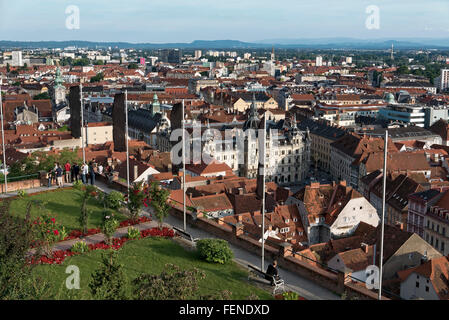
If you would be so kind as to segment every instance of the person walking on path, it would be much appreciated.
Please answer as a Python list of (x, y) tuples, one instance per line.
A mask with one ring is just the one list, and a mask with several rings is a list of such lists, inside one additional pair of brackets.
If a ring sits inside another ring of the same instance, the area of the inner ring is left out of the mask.
[(91, 185), (94, 185), (95, 183), (95, 173), (94, 169), (93, 162), (90, 162), (89, 165), (88, 169), (89, 171)]
[(67, 161), (64, 167), (65, 169), (65, 177), (66, 183), (70, 183), (71, 181), (71, 166), (69, 162), (70, 161)]
[(63, 171), (59, 164), (57, 164), (57, 169), (55, 170), (57, 182), (58, 187), (63, 187)]

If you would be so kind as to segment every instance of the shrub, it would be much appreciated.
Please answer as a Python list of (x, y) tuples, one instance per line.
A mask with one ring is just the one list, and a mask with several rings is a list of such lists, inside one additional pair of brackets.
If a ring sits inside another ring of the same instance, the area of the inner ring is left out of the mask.
[(127, 237), (130, 239), (138, 239), (140, 236), (140, 232), (137, 228), (131, 227), (128, 228)]
[(82, 181), (78, 180), (73, 183), (73, 187), (79, 190), (80, 190), (83, 185)]
[(111, 216), (105, 216), (105, 220), (103, 223), (102, 230), (106, 237), (107, 242), (108, 244), (111, 240), (115, 232), (119, 225), (119, 223), (116, 219)]
[(142, 300), (190, 300), (198, 297), (199, 282), (206, 277), (205, 272), (195, 268), (191, 270), (181, 270), (181, 268), (172, 264), (166, 264), (163, 272), (157, 275), (153, 274), (142, 274), (132, 281), (134, 295), (135, 299)]
[(197, 242), (196, 246), (201, 258), (209, 262), (224, 264), (233, 258), (233, 253), (231, 250), (227, 241), (220, 239), (202, 239)]
[(17, 197), (23, 198), (27, 196), (27, 192), (24, 190), (19, 190), (17, 194), (19, 196)]
[(298, 300), (299, 296), (296, 292), (290, 291), (286, 292), (285, 291), (282, 295), (284, 300)]
[(136, 221), (142, 208), (144, 204), (147, 206), (146, 201), (147, 196), (145, 190), (143, 190), (143, 182), (138, 182), (133, 184), (129, 191), (129, 193), (125, 199), (127, 202), (127, 206), (130, 214), (130, 218), (134, 221)]
[(117, 209), (121, 207), (121, 202), (125, 201), (124, 200), (124, 198), (123, 194), (117, 191), (111, 191), (110, 193), (105, 196), (105, 203), (107, 207), (113, 209)]
[(124, 300), (127, 298), (126, 291), (127, 281), (123, 271), (123, 265), (117, 262), (117, 253), (111, 250), (107, 253), (102, 255), (102, 263), (99, 269), (94, 271), (91, 276), (91, 280), (89, 284), (90, 291), (95, 299), (104, 300)]
[(71, 251), (75, 253), (84, 253), (89, 251), (89, 247), (88, 247), (87, 243), (86, 243), (82, 241), (78, 241), (71, 247)]

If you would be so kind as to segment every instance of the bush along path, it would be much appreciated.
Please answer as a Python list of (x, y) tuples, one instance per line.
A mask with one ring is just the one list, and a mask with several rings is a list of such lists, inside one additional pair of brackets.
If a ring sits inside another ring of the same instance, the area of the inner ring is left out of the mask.
[[(113, 236), (112, 242), (107, 244), (107, 237), (102, 233), (97, 233), (92, 235), (58, 242), (52, 246), (52, 254), (50, 257), (45, 254), (37, 258), (33, 257), (30, 262), (33, 264), (61, 264), (65, 259), (67, 257), (77, 254), (77, 253), (71, 251), (72, 246), (76, 243), (82, 241), (87, 245), (90, 250), (103, 249), (119, 249), (126, 241), (131, 240), (127, 238), (129, 226), (125, 226), (117, 229)], [(159, 223), (154, 221), (146, 221), (148, 222), (139, 223), (132, 226), (140, 232), (139, 238), (143, 238), (151, 236), (174, 237), (174, 232), (170, 225), (165, 225), (161, 229)], [(31, 249), (29, 252), (31, 257), (35, 253), (35, 249)]]

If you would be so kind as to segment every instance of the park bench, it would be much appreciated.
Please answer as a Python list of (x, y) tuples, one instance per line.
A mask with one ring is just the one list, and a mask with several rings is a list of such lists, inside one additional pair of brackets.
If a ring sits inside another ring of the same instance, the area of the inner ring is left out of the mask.
[[(277, 279), (273, 276), (268, 274), (253, 266), (249, 264), (248, 265), (249, 272), (248, 279), (249, 281), (251, 277), (251, 275), (253, 275), (264, 280), (263, 282), (268, 284), (272, 286), (273, 288), (273, 294), (275, 294), (278, 290), (282, 289), (282, 291), (285, 291), (284, 282), (285, 281), (281, 279)], [(268, 277), (271, 280), (267, 280)]]
[(193, 236), (192, 235), (177, 227), (173, 226), (173, 230), (176, 232), (174, 233), (189, 241), (193, 243), (194, 243), (199, 239), (193, 238)]

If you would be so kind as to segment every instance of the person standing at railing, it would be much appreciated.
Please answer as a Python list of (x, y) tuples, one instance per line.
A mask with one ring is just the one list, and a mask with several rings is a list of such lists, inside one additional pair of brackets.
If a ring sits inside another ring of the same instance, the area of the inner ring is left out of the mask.
[(57, 182), (58, 187), (62, 188), (63, 186), (63, 171), (61, 167), (58, 162), (57, 166), (56, 170), (55, 170)]
[(48, 187), (50, 188), (51, 186), (53, 171), (51, 168), (50, 170), (48, 170), (46, 177), (47, 177), (48, 183)]
[(69, 162), (70, 161), (67, 161), (64, 167), (65, 169), (65, 177), (66, 183), (70, 183), (71, 181), (71, 166)]
[(72, 179), (74, 182), (78, 182), (79, 178), (80, 168), (78, 164), (76, 163), (74, 163), (72, 167)]
[(89, 165), (88, 169), (90, 178), (91, 185), (94, 185), (95, 183), (95, 175), (94, 166), (93, 162), (90, 162)]
[(81, 168), (81, 176), (83, 184), (87, 184), (88, 174), (88, 167), (86, 163), (83, 163), (83, 164)]

